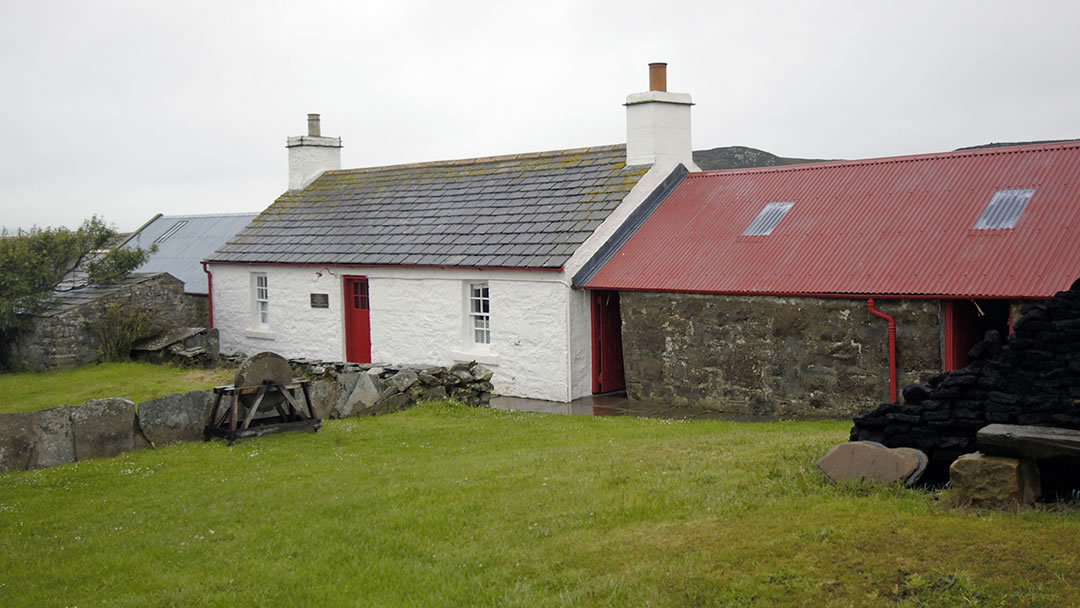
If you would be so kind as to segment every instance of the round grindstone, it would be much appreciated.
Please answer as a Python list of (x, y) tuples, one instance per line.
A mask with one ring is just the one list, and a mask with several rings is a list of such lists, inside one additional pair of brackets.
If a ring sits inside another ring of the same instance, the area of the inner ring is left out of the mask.
[[(269, 380), (280, 385), (288, 384), (292, 378), (292, 371), (286, 359), (273, 352), (260, 352), (248, 358), (238, 367), (234, 382), (236, 388), (260, 386)], [(258, 411), (264, 412), (283, 402), (284, 398), (279, 392), (265, 394)], [(255, 402), (256, 394), (243, 394), (240, 400), (246, 410)]]

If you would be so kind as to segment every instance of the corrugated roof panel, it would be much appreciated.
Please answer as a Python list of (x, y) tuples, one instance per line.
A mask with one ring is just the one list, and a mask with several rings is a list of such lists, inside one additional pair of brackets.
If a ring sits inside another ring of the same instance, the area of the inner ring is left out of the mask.
[[(1048, 297), (1080, 276), (1080, 143), (1074, 142), (847, 162), (690, 174), (586, 286), (590, 288), (715, 293), (930, 295), (961, 297)], [(1012, 228), (981, 230), (974, 226), (996, 191), (1035, 189)], [(768, 237), (743, 236), (743, 231), (769, 201), (797, 201)]]
[(207, 277), (199, 263), (244, 228), (256, 217), (255, 213), (243, 214), (195, 215), (185, 216), (159, 216), (144, 226), (125, 243), (125, 247), (139, 247), (147, 249), (156, 245), (157, 251), (151, 254), (147, 262), (136, 270), (149, 273), (166, 272), (185, 282), (185, 292), (205, 295), (207, 291)]

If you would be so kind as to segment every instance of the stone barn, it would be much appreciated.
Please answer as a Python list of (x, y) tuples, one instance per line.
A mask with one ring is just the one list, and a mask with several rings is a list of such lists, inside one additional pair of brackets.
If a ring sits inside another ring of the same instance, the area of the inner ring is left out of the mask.
[(123, 279), (107, 285), (87, 285), (77, 289), (54, 291), (54, 302), (47, 310), (29, 317), (29, 324), (4, 351), (7, 368), (22, 371), (44, 371), (93, 363), (101, 360), (99, 331), (103, 325), (115, 321), (108, 316), (111, 307), (119, 307), (128, 312), (144, 315), (158, 331), (168, 328), (184, 326), (189, 313), (185, 305), (182, 282), (168, 273), (132, 273)]
[(610, 379), (594, 373), (594, 381), (612, 390), (625, 386), (630, 398), (705, 406), (732, 413), (774, 416), (847, 416), (899, 398), (897, 389), (967, 365), (968, 351), (988, 329), (1007, 336), (1022, 304), (1048, 299), (1080, 275), (1080, 142), (1067, 142), (852, 161), (687, 174), (667, 197), (641, 209), (574, 277), (574, 284), (613, 312), (605, 319), (594, 315), (594, 369), (612, 370)]

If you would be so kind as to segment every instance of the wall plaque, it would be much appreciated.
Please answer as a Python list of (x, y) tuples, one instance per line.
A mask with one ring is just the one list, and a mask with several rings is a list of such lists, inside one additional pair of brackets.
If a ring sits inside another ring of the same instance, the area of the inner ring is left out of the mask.
[(310, 304), (312, 308), (329, 308), (329, 296), (325, 293), (310, 293)]

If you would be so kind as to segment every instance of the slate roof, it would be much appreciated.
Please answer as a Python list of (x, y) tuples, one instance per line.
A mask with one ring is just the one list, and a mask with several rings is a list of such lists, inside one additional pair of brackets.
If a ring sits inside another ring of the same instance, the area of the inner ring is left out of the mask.
[(47, 309), (36, 315), (43, 317), (50, 317), (57, 316), (110, 295), (126, 290), (130, 287), (156, 278), (166, 273), (152, 273), (134, 272), (121, 279), (105, 285), (84, 284), (77, 287), (56, 289), (51, 293), (52, 301)]
[(256, 213), (240, 214), (191, 215), (173, 216), (157, 215), (125, 241), (124, 246), (147, 248), (156, 245), (158, 250), (151, 254), (147, 262), (138, 268), (138, 272), (168, 272), (185, 283), (185, 293), (207, 295), (208, 281), (200, 263), (256, 217)]
[(212, 262), (558, 269), (618, 205), (649, 167), (625, 167), (625, 145), (617, 145), (517, 155), (326, 172), (304, 189), (284, 194), (207, 260)]

